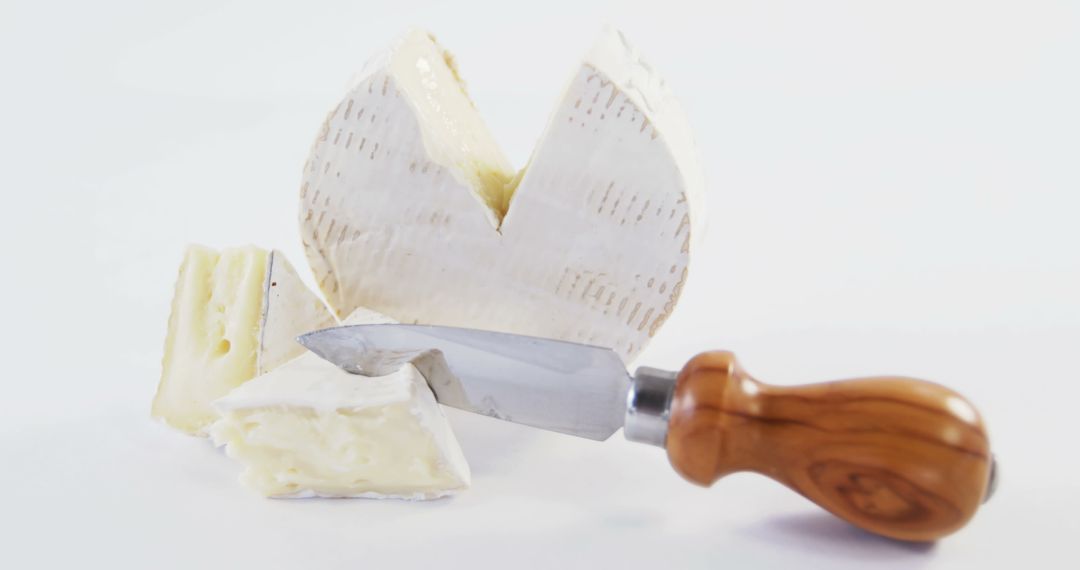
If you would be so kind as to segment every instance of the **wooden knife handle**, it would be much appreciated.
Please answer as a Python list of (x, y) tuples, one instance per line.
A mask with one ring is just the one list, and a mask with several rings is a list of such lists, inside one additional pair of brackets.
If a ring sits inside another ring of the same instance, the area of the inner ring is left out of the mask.
[(933, 540), (957, 530), (972, 517), (987, 493), (992, 465), (987, 434), (979, 414), (967, 400), (945, 387), (919, 380), (896, 377), (865, 378), (794, 387), (769, 386), (753, 379), (742, 370), (731, 352), (707, 352), (692, 358), (678, 374), (672, 399), (666, 447), (673, 467), (689, 481), (707, 486), (728, 473), (753, 470), (785, 484), (832, 513), (868, 531), (897, 539), (917, 541)]

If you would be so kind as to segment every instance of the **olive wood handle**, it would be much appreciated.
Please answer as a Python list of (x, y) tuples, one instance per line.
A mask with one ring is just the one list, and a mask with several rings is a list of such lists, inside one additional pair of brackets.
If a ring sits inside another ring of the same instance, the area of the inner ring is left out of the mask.
[(836, 515), (868, 531), (897, 539), (919, 541), (936, 539), (959, 529), (972, 517), (986, 495), (991, 476), (992, 461), (987, 434), (977, 410), (959, 394), (937, 384), (901, 377), (880, 377), (839, 381), (795, 387), (768, 386), (753, 379), (743, 371), (730, 352), (707, 352), (692, 358), (678, 375), (672, 397), (666, 447), (673, 467), (688, 480), (706, 487), (727, 473), (754, 471), (776, 479)]

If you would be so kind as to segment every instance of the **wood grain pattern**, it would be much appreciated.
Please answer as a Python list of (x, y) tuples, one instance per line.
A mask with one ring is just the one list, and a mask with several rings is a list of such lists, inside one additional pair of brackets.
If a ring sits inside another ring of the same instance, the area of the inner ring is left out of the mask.
[(937, 384), (899, 377), (881, 377), (841, 381), (787, 388), (764, 385), (747, 375), (729, 352), (707, 352), (694, 357), (680, 372), (673, 397), (667, 443), (670, 462), (687, 480), (707, 486), (730, 472), (754, 471), (778, 480), (834, 514), (868, 531), (902, 540), (934, 540), (961, 528), (974, 514), (986, 494), (992, 461), (986, 431), (978, 412), (962, 396)]

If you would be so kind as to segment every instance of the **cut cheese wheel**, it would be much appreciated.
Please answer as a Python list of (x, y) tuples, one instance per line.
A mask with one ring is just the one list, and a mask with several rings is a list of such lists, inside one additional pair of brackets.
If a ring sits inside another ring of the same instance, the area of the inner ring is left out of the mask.
[(165, 345), (161, 378), (152, 408), (152, 415), (185, 432), (202, 436), (216, 417), (210, 403), (242, 383), (303, 353), (303, 347), (294, 341), (297, 335), (336, 324), (336, 320), (327, 308), (302, 282), (293, 268), (279, 251), (268, 251), (251, 246), (218, 251), (200, 246), (190, 246), (184, 256), (176, 286)]
[(683, 113), (660, 79), (615, 30), (602, 36), (571, 80), (526, 168), (516, 173), (497, 146), (463, 88), (452, 60), (425, 32), (411, 32), (389, 50), (371, 61), (343, 100), (330, 114), (312, 149), (303, 174), (300, 217), (305, 250), (322, 292), (340, 316), (364, 305), (403, 322), (461, 326), (561, 339), (611, 347), (628, 361), (641, 350), (671, 314), (687, 277), (692, 238), (699, 224), (703, 179)]

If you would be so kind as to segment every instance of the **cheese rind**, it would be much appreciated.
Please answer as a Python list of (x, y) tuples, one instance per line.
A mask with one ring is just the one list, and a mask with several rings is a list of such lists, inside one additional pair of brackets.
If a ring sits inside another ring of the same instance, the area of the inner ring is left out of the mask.
[(189, 246), (182, 262), (172, 304), (162, 363), (162, 375), (150, 413), (171, 426), (194, 435), (205, 435), (205, 429), (218, 417), (209, 404), (244, 382), (302, 353), (304, 348), (293, 340), (299, 334), (335, 324), (333, 316), (311, 291), (306, 288), (280, 252), (269, 252), (253, 246), (225, 249), (220, 252), (201, 246)]
[(305, 351), (295, 340), (299, 334), (337, 325), (337, 321), (325, 305), (303, 282), (293, 267), (281, 252), (275, 250), (270, 252), (268, 260), (268, 269), (264, 283), (263, 311), (261, 316), (260, 341), (256, 373), (263, 374), (298, 356)]
[(523, 173), (513, 171), (465, 93), (446, 53), (424, 33), (410, 33), (392, 49), (371, 62), (327, 121), (308, 157), (301, 191), (300, 228), (309, 262), (327, 301), (342, 316), (363, 305), (408, 322), (477, 328), (610, 346), (627, 361), (640, 352), (673, 311), (688, 273), (691, 239), (700, 223), (702, 176), (684, 116), (663, 83), (615, 31), (606, 32), (574, 75)]
[(325, 497), (352, 497), (430, 499), (450, 495), (467, 487), (471, 476), (464, 456), (424, 377), (410, 363), (383, 377), (366, 377), (349, 374), (312, 354), (306, 354), (271, 372), (252, 380), (213, 403), (222, 418), (210, 428), (214, 444), (225, 447), (227, 454), (246, 465), (240, 481), (265, 495), (278, 498)]

